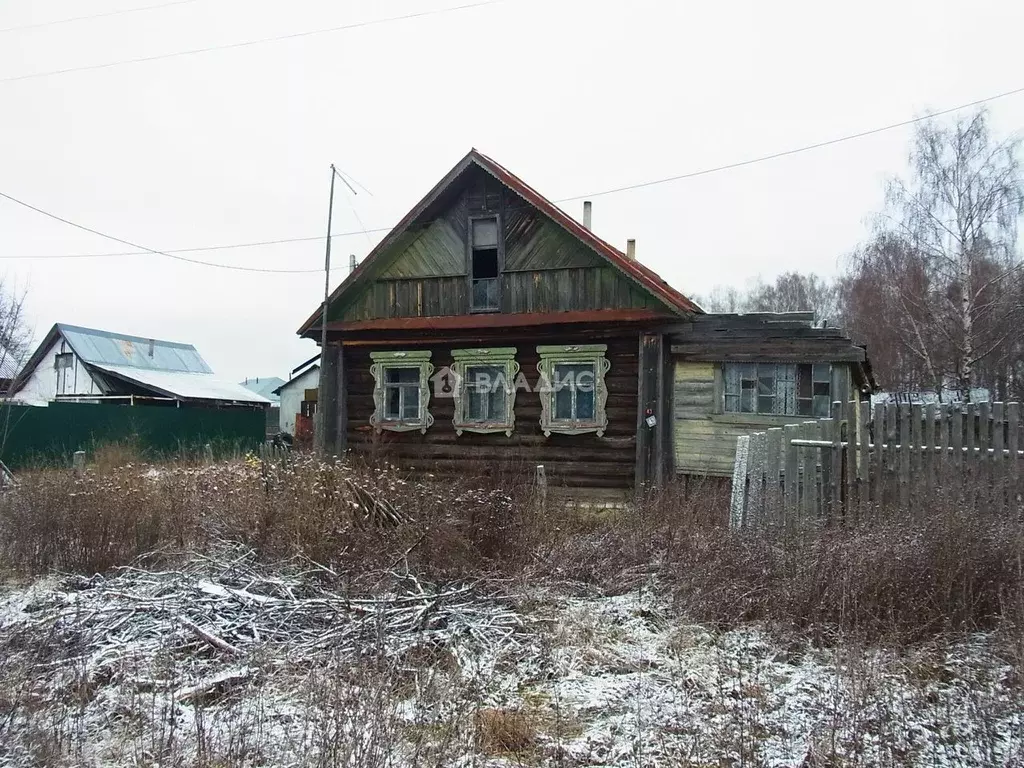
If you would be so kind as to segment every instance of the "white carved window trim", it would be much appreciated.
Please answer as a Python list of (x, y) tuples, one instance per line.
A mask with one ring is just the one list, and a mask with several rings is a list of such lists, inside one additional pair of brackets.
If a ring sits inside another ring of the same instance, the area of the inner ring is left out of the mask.
[[(423, 434), (435, 421), (429, 410), (430, 386), (430, 377), (434, 369), (430, 361), (431, 351), (388, 351), (386, 352), (371, 352), (370, 357), (374, 361), (370, 368), (375, 384), (373, 393), (375, 409), (369, 421), (378, 434), (384, 430), (400, 432), (419, 430)], [(386, 419), (385, 401), (386, 387), (386, 371), (400, 368), (414, 368), (419, 370), (419, 412), (416, 419)]]
[[(452, 349), (453, 362), (451, 369), (455, 377), (455, 386), (453, 391), (454, 407), (453, 423), (457, 434), (461, 435), (464, 431), (478, 433), (494, 433), (503, 432), (510, 437), (513, 433), (515, 421), (514, 404), (517, 390), (515, 382), (521, 366), (514, 360), (517, 348)], [(467, 391), (468, 381), (466, 374), (467, 369), (477, 366), (490, 366), (503, 368), (506, 397), (506, 416), (504, 420), (483, 422), (469, 420), (466, 414), (469, 400)]]
[[(541, 407), (540, 425), (546, 437), (554, 433), (571, 434), (595, 433), (602, 437), (608, 425), (606, 406), (608, 394), (604, 377), (612, 365), (605, 355), (608, 346), (604, 344), (566, 345), (538, 346), (537, 351), (540, 358), (537, 366), (540, 377), (539, 388)], [(556, 389), (552, 382), (555, 365), (589, 364), (594, 366), (595, 378), (594, 419), (585, 421), (554, 419)]]

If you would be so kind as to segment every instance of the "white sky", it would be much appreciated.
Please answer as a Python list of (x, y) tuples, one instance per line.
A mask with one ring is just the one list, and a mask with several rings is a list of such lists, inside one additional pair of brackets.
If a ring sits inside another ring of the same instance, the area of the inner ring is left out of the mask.
[[(520, 0), (290, 40), (94, 70), (3, 82), (7, 78), (305, 31), (463, 4), (468, 0), (291, 0), (198, 0), (146, 11), (0, 33), (0, 191), (82, 224), (160, 250), (323, 235), (331, 162), (371, 190), (354, 198), (338, 187), (335, 232), (392, 226), (472, 145), (489, 154), (553, 200), (724, 164), (885, 125), (1024, 86), (1019, 50), (1024, 8), (1021, 2), (758, 2), (700, 3), (641, 0)], [(795, 156), (640, 190), (593, 198), (595, 231), (622, 249), (628, 236), (638, 240), (638, 257), (684, 292), (705, 293), (713, 286), (794, 269), (829, 274), (866, 233), (867, 217), (881, 205), (884, 178), (904, 168), (910, 129), (899, 129)], [(131, 250), (0, 200), (0, 272), (7, 284), (27, 289), (29, 318), (38, 338), (56, 321), (193, 343), (223, 378), (281, 375), (317, 351), (293, 333), (322, 299), (323, 274), (252, 274), (191, 265), (152, 255), (81, 259), (15, 258)], [(167, 2), (160, 0), (0, 0), (0, 29)], [(323, 242), (313, 242), (186, 254), (207, 261), (267, 268), (322, 267)], [(1000, 136), (1024, 127), (1024, 93), (991, 103), (992, 126)], [(362, 258), (381, 235), (336, 238), (335, 265), (346, 268), (350, 252)], [(580, 217), (581, 201), (564, 206)]]

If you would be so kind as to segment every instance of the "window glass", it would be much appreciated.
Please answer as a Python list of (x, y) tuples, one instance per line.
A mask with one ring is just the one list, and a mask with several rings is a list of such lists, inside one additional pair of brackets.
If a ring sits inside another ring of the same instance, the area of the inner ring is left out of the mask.
[(468, 421), (491, 422), (505, 422), (507, 394), (505, 388), (504, 366), (469, 366), (466, 370), (466, 394), (468, 403), (466, 412)]
[(405, 384), (412, 383), (419, 384), (419, 368), (415, 367), (390, 367), (386, 369), (386, 382), (389, 384)]
[(564, 363), (554, 365), (555, 409), (555, 418), (561, 420), (592, 420), (595, 416), (595, 377), (593, 364), (585, 363)]
[(385, 418), (390, 419), (400, 419), (402, 411), (401, 406), (401, 389), (398, 387), (389, 387), (386, 391), (385, 414)]
[(555, 401), (554, 416), (556, 420), (572, 420), (572, 391), (568, 388), (556, 390), (554, 401)]
[(497, 248), (498, 242), (497, 221), (494, 217), (489, 219), (479, 219), (473, 220), (473, 246), (476, 248)]
[(593, 420), (595, 416), (595, 392), (593, 388), (589, 388), (576, 390), (576, 417), (578, 420), (585, 421)]
[(414, 387), (403, 387), (403, 401), (402, 418), (407, 419), (417, 419), (419, 416), (419, 408), (420, 392), (418, 384)]
[(420, 376), (420, 369), (416, 367), (387, 367), (385, 371), (385, 418), (391, 420), (406, 420), (419, 418)]
[(829, 364), (740, 363), (724, 365), (724, 412), (827, 417), (831, 401), (831, 368)]

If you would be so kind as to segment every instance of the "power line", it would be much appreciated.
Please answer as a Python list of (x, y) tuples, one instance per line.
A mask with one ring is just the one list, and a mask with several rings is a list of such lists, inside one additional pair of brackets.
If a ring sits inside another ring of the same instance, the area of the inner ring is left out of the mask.
[[(163, 253), (175, 254), (204, 252), (306, 242), (324, 241), (325, 235), (247, 242), (176, 249), (164, 249)], [(4, 255), (0, 256), (0, 260), (37, 260), (120, 257), (142, 255), (149, 254), (144, 250), (97, 253), (53, 254), (30, 256), (18, 256)], [(364, 229), (332, 233), (332, 238), (352, 236), (362, 236), (368, 233), (379, 233), (391, 231), (392, 227)]]
[(328, 28), (324, 28), (206, 47), (104, 63), (20, 75), (0, 79), (0, 83), (12, 82), (59, 75), (75, 72), (99, 70), (125, 65), (142, 63), (187, 56), (221, 50), (228, 50), (325, 34), (448, 13), (482, 7), (501, 3), (505, 0), (482, 0), (456, 6), (410, 13), (402, 15), (351, 23)]
[[(607, 195), (715, 173), (817, 149), (899, 128), (1024, 92), (1023, 87), (900, 122), (804, 146), (732, 163), (669, 177), (558, 199), (553, 202), (561, 203)], [(250, 271), (291, 272), (317, 272), (321, 270), (263, 270), (212, 263), (178, 257), (171, 254), (191, 253), (325, 240), (324, 236), (303, 237), (168, 250), (156, 253), (194, 263), (217, 267)], [(148, 248), (136, 251), (92, 254), (64, 254), (33, 256), (0, 256), (0, 259), (14, 259), (37, 260), (71, 258), (97, 258), (142, 255), (155, 252)], [(388, 232), (393, 227), (379, 227), (332, 234), (332, 238)]]
[(125, 14), (154, 10), (197, 2), (199, 0), (172, 0), (168, 2), (147, 6), (110, 11), (91, 15), (73, 17), (45, 22), (34, 23), (0, 29), (0, 34), (5, 33), (46, 27)]
[(238, 271), (265, 273), (315, 273), (324, 271), (320, 269), (290, 270), (286, 269), (269, 269), (220, 264), (197, 260), (150, 248), (100, 231), (77, 223), (42, 209), (0, 191), (0, 197), (4, 198), (47, 217), (83, 231), (111, 240), (144, 252), (194, 264)]
[(732, 163), (677, 175), (565, 198), (553, 201), (557, 203), (567, 202), (638, 189), (737, 168), (813, 150), (903, 127), (909, 126), (922, 121), (984, 104), (999, 99), (1024, 92), (1024, 86), (989, 97), (896, 123), (812, 144)]

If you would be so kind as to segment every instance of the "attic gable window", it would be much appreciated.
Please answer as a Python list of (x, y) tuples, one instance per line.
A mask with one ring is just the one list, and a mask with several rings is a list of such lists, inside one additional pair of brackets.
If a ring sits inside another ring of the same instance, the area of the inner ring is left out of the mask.
[(594, 432), (599, 436), (603, 435), (608, 423), (606, 411), (607, 391), (605, 375), (611, 366), (605, 355), (608, 346), (604, 344), (540, 346), (536, 349), (540, 357), (538, 368), (540, 375), (541, 427), (546, 437), (553, 433), (574, 434)]
[(744, 413), (770, 415), (828, 417), (831, 403), (831, 364), (737, 363), (724, 365), (724, 411), (728, 413)]
[(423, 434), (431, 426), (434, 420), (428, 409), (430, 395), (429, 378), (433, 371), (429, 351), (390, 351), (386, 352), (371, 352), (372, 365), (370, 369), (374, 379), (374, 412), (369, 421), (377, 433), (386, 430), (399, 432), (419, 430)]
[(455, 411), (453, 422), (459, 435), (465, 431), (481, 433), (494, 433), (503, 432), (508, 436), (512, 435), (515, 421), (514, 408), (516, 393), (515, 380), (520, 368), (515, 360), (516, 348), (452, 349), (453, 364), (452, 369), (458, 381), (454, 391)]
[(470, 218), (470, 307), (472, 311), (496, 311), (500, 308), (499, 292), (500, 266), (499, 217)]

